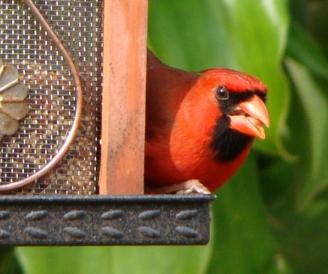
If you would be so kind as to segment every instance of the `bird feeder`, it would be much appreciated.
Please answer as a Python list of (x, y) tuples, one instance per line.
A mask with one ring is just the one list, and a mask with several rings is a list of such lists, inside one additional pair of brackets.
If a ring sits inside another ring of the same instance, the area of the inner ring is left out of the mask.
[(0, 245), (86, 245), (129, 244), (206, 244), (209, 237), (209, 205), (212, 195), (144, 195), (145, 88), (146, 74), (146, 56), (148, 0), (12, 0), (0, 0)]

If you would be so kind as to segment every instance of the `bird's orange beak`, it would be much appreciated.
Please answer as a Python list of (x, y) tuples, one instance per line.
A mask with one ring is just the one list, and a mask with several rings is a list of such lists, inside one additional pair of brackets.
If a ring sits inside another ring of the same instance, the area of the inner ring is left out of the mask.
[(258, 96), (254, 95), (251, 99), (241, 103), (238, 105), (233, 113), (229, 115), (230, 119), (230, 128), (250, 136), (255, 137), (262, 139), (265, 139), (265, 135), (264, 126), (269, 127), (270, 122), (269, 118), (269, 114), (267, 109), (264, 103)]

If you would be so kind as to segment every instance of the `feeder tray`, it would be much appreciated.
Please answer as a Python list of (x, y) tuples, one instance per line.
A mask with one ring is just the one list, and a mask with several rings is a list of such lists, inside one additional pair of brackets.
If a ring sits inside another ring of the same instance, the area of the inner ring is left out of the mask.
[[(147, 14), (147, 0), (34, 0), (14, 1), (0, 0), (0, 209), (0, 245), (73, 245), (142, 244), (206, 244), (209, 238), (210, 203), (214, 198), (210, 195), (143, 195), (143, 174), (146, 52)], [(43, 17), (46, 23), (39, 20)]]

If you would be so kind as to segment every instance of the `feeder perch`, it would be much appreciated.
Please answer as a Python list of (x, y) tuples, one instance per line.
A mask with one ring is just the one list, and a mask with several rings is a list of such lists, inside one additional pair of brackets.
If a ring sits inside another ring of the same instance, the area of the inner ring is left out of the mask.
[(209, 207), (213, 197), (209, 195), (144, 195), (145, 91), (148, 0), (21, 0), (0, 0), (0, 245), (59, 245), (206, 244), (209, 239)]

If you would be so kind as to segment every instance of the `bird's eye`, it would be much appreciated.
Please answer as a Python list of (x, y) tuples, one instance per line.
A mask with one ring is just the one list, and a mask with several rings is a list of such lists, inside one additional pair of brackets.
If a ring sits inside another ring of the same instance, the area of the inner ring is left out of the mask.
[(223, 86), (219, 86), (216, 90), (216, 95), (217, 99), (222, 100), (228, 100), (229, 98), (229, 91)]

